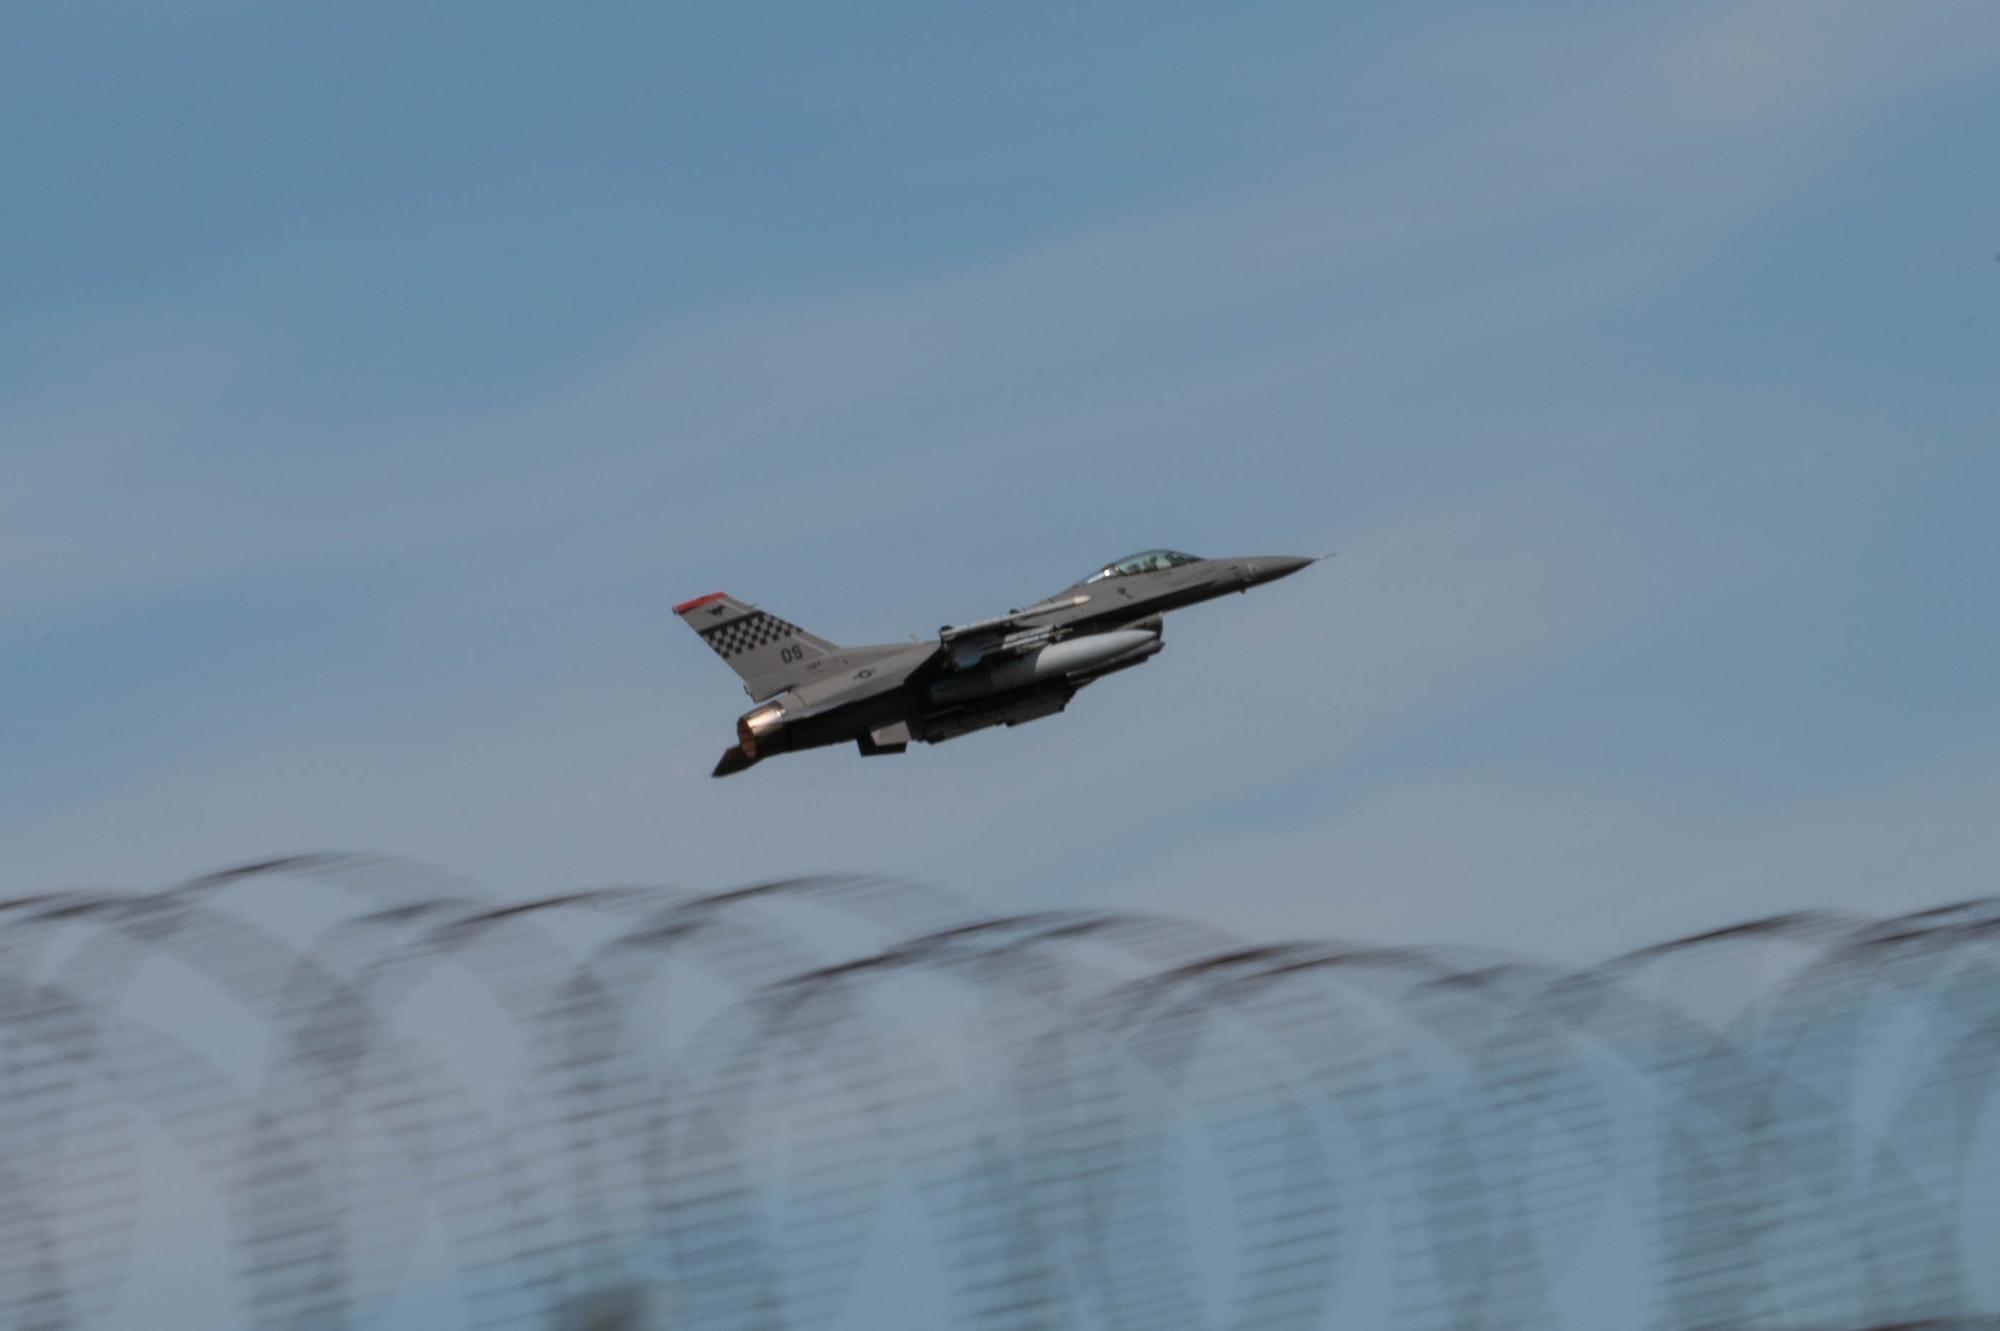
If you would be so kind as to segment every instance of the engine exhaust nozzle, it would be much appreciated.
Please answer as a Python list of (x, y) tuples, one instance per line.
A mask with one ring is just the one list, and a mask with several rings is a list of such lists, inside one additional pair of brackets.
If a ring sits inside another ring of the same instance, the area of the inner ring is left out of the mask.
[(737, 732), (741, 749), (746, 757), (756, 759), (781, 751), (787, 746), (780, 742), (784, 731), (784, 707), (778, 703), (769, 703), (754, 709), (740, 717), (737, 722)]

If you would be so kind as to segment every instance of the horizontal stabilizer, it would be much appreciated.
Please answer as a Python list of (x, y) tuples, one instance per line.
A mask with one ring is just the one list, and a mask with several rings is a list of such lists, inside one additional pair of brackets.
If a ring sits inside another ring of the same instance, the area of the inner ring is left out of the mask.
[(740, 746), (733, 746), (726, 750), (712, 772), (712, 777), (723, 777), (742, 771), (755, 764), (757, 760), (745, 754)]

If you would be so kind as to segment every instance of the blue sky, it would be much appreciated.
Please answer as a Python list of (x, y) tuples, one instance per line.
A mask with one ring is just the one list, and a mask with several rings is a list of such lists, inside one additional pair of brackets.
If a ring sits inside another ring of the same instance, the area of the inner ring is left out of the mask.
[[(1474, 943), (1578, 961), (1764, 912), (1816, 905), (1891, 912), (1992, 891), (2000, 850), (2000, 170), (2000, 9), (1988, 0), (1701, 0), (1676, 6), (1062, 3), (557, 7), (388, 0), (16, 0), (0, 18), (0, 812), (8, 891), (153, 885), (243, 859), (330, 846), (429, 860), (511, 894), (634, 879), (712, 889), (796, 871), (871, 870), (936, 882), (992, 909), (1121, 904), (1193, 915), (1254, 936)], [(890, 640), (1023, 603), (1118, 555), (1157, 544), (1214, 554), (1340, 552), (1299, 578), (1174, 617), (1162, 657), (1083, 694), (1064, 717), (875, 762), (828, 750), (709, 780), (744, 696), (669, 606), (723, 588), (842, 642)], [(141, 1227), (149, 1245), (187, 1236), (213, 1266), (141, 1252), (191, 1325), (218, 1325), (226, 1231), (192, 1165), (155, 1151)], [(120, 1325), (156, 1326), (158, 1300), (129, 1291)]]
[[(579, 15), (520, 5), (27, 2), (0, 20), (0, 568), (0, 829), (12, 890), (157, 883), (245, 857), (331, 846), (430, 859), (509, 893), (629, 878), (711, 887), (805, 869), (918, 875), (995, 907), (1116, 902), (1201, 915), (1248, 933), (1477, 942), (1581, 959), (1764, 911), (1815, 903), (1890, 911), (1990, 891), (2000, 838), (2000, 635), (1995, 629), (2000, 483), (2000, 12), (1990, 4), (1767, 0), (1681, 5), (610, 5)], [(1066, 717), (877, 762), (830, 750), (710, 781), (743, 695), (667, 608), (723, 588), (840, 641), (891, 640), (1021, 603), (1112, 557), (1157, 544), (1209, 553), (1340, 552), (1285, 584), (1175, 617), (1163, 657), (1081, 696)]]

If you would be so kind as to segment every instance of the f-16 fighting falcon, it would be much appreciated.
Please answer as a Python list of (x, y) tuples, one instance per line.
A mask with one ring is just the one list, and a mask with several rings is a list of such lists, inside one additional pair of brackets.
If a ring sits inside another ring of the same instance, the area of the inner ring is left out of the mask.
[(912, 740), (935, 743), (994, 725), (1016, 725), (1063, 711), (1080, 688), (1108, 674), (1142, 664), (1160, 651), (1163, 613), (1284, 577), (1316, 561), (1297, 557), (1203, 558), (1168, 550), (1151, 550), (1108, 565), (1050, 598), (998, 617), (941, 629), (936, 640), (843, 648), (720, 591), (682, 603), (674, 609), (739, 676), (756, 706), (737, 721), (738, 743), (725, 752), (712, 775), (728, 776), (775, 754), (854, 741), (863, 755), (903, 753)]

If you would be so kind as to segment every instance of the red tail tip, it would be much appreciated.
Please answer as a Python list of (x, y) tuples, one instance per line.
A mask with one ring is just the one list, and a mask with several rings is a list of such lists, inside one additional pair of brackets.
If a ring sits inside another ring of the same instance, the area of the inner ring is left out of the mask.
[(674, 614), (682, 614), (708, 603), (725, 597), (727, 593), (717, 592), (692, 599), (674, 606)]

